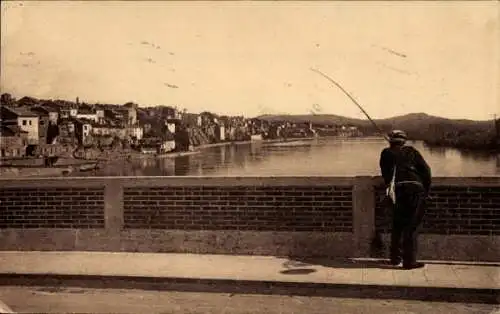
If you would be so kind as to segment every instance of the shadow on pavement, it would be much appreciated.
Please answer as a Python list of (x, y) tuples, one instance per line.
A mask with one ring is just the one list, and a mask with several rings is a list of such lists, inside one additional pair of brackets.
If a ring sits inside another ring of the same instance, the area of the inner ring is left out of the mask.
[[(391, 269), (400, 269), (402, 268), (390, 265), (388, 259), (379, 258), (371, 259), (356, 259), (342, 258), (320, 257), (304, 257), (287, 256), (283, 257), (291, 260), (283, 264), (292, 265), (294, 267), (309, 267), (317, 265), (334, 268), (368, 268)], [(500, 267), (500, 263), (495, 262), (459, 261), (444, 261), (420, 260), (429, 265), (446, 265), (467, 266), (496, 267)]]
[(366, 260), (340, 259), (323, 258), (293, 257), (287, 257), (291, 260), (282, 265), (287, 268), (294, 267), (304, 267), (317, 265), (326, 267), (335, 268), (351, 269), (356, 268), (362, 269), (365, 268), (394, 269), (398, 269), (398, 267), (393, 266), (389, 264), (387, 260), (382, 259), (372, 260)]
[(317, 271), (314, 269), (302, 268), (298, 268), (300, 269), (289, 269), (281, 271), (280, 272), (281, 274), (290, 275), (306, 275)]

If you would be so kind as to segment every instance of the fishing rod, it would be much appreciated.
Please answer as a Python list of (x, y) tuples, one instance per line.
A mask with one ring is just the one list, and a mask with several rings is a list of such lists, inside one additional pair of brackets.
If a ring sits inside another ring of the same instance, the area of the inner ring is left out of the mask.
[(315, 72), (319, 74), (328, 80), (335, 85), (356, 104), (357, 107), (365, 114), (368, 119), (378, 131), (382, 134), (383, 134), (385, 140), (389, 141), (388, 137), (386, 136), (385, 132), (383, 132), (369, 115), (363, 108), (354, 98), (354, 97), (350, 95), (350, 93), (345, 90), (342, 86), (330, 77), (319, 70), (317, 69), (311, 68), (311, 71)]
[[(386, 141), (390, 142), (387, 136), (378, 126), (374, 121), (364, 109), (354, 98), (350, 93), (345, 90), (341, 85), (327, 75), (320, 71), (316, 69), (311, 68), (312, 71), (319, 74), (328, 80), (336, 86), (355, 103), (357, 107), (365, 114), (368, 119), (373, 125), (384, 137)], [(381, 234), (381, 231), (375, 228), (373, 236), (370, 245), (370, 255), (374, 255), (376, 256), (382, 254), (385, 248), (384, 245)]]

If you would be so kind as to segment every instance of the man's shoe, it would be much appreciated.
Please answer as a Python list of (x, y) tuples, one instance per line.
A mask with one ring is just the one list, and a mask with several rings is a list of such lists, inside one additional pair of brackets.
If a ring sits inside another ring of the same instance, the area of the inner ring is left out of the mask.
[(403, 269), (408, 270), (416, 269), (421, 268), (422, 268), (426, 265), (424, 263), (416, 262), (415, 263), (409, 264), (403, 264)]
[(399, 260), (393, 259), (395, 260), (390, 260), (390, 265), (395, 266), (399, 266), (402, 262), (403, 261)]

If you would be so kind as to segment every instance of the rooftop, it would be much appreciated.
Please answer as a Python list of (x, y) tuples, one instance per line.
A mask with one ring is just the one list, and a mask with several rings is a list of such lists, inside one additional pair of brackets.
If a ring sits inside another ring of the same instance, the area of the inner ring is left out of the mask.
[(26, 131), (21, 130), (18, 125), (0, 125), (0, 135), (3, 136), (15, 136), (20, 133), (29, 133)]
[(81, 124), (93, 124), (94, 122), (94, 121), (89, 119), (83, 118), (73, 118), (74, 121)]
[(31, 111), (39, 115), (48, 115), (50, 111), (43, 107), (38, 106), (36, 107), (31, 108)]
[(114, 119), (107, 117), (108, 118), (104, 118), (103, 122), (98, 122), (92, 121), (92, 123), (93, 127), (100, 128), (123, 128), (122, 125), (122, 121), (121, 121), (118, 119)]
[(92, 127), (95, 128), (101, 128), (118, 129), (125, 129), (122, 126), (108, 123), (94, 123), (96, 122), (92, 123)]
[(84, 115), (96, 114), (96, 112), (90, 108), (79, 108), (78, 110), (78, 114), (86, 114)]
[(38, 117), (38, 115), (30, 110), (29, 108), (25, 107), (14, 107), (2, 106), (6, 109), (16, 115), (20, 117)]
[(60, 108), (60, 106), (54, 103), (50, 102), (43, 103), (41, 107), (45, 109), (48, 112), (58, 112)]

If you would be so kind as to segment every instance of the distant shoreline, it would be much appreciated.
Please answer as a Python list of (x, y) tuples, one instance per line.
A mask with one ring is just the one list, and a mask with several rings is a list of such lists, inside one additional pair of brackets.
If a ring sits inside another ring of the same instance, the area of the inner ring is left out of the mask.
[(492, 145), (454, 145), (450, 143), (444, 142), (435, 142), (427, 140), (419, 140), (422, 141), (427, 146), (431, 148), (451, 148), (456, 149), (462, 151), (474, 152), (481, 153), (496, 154), (500, 153), (500, 147), (495, 147)]

